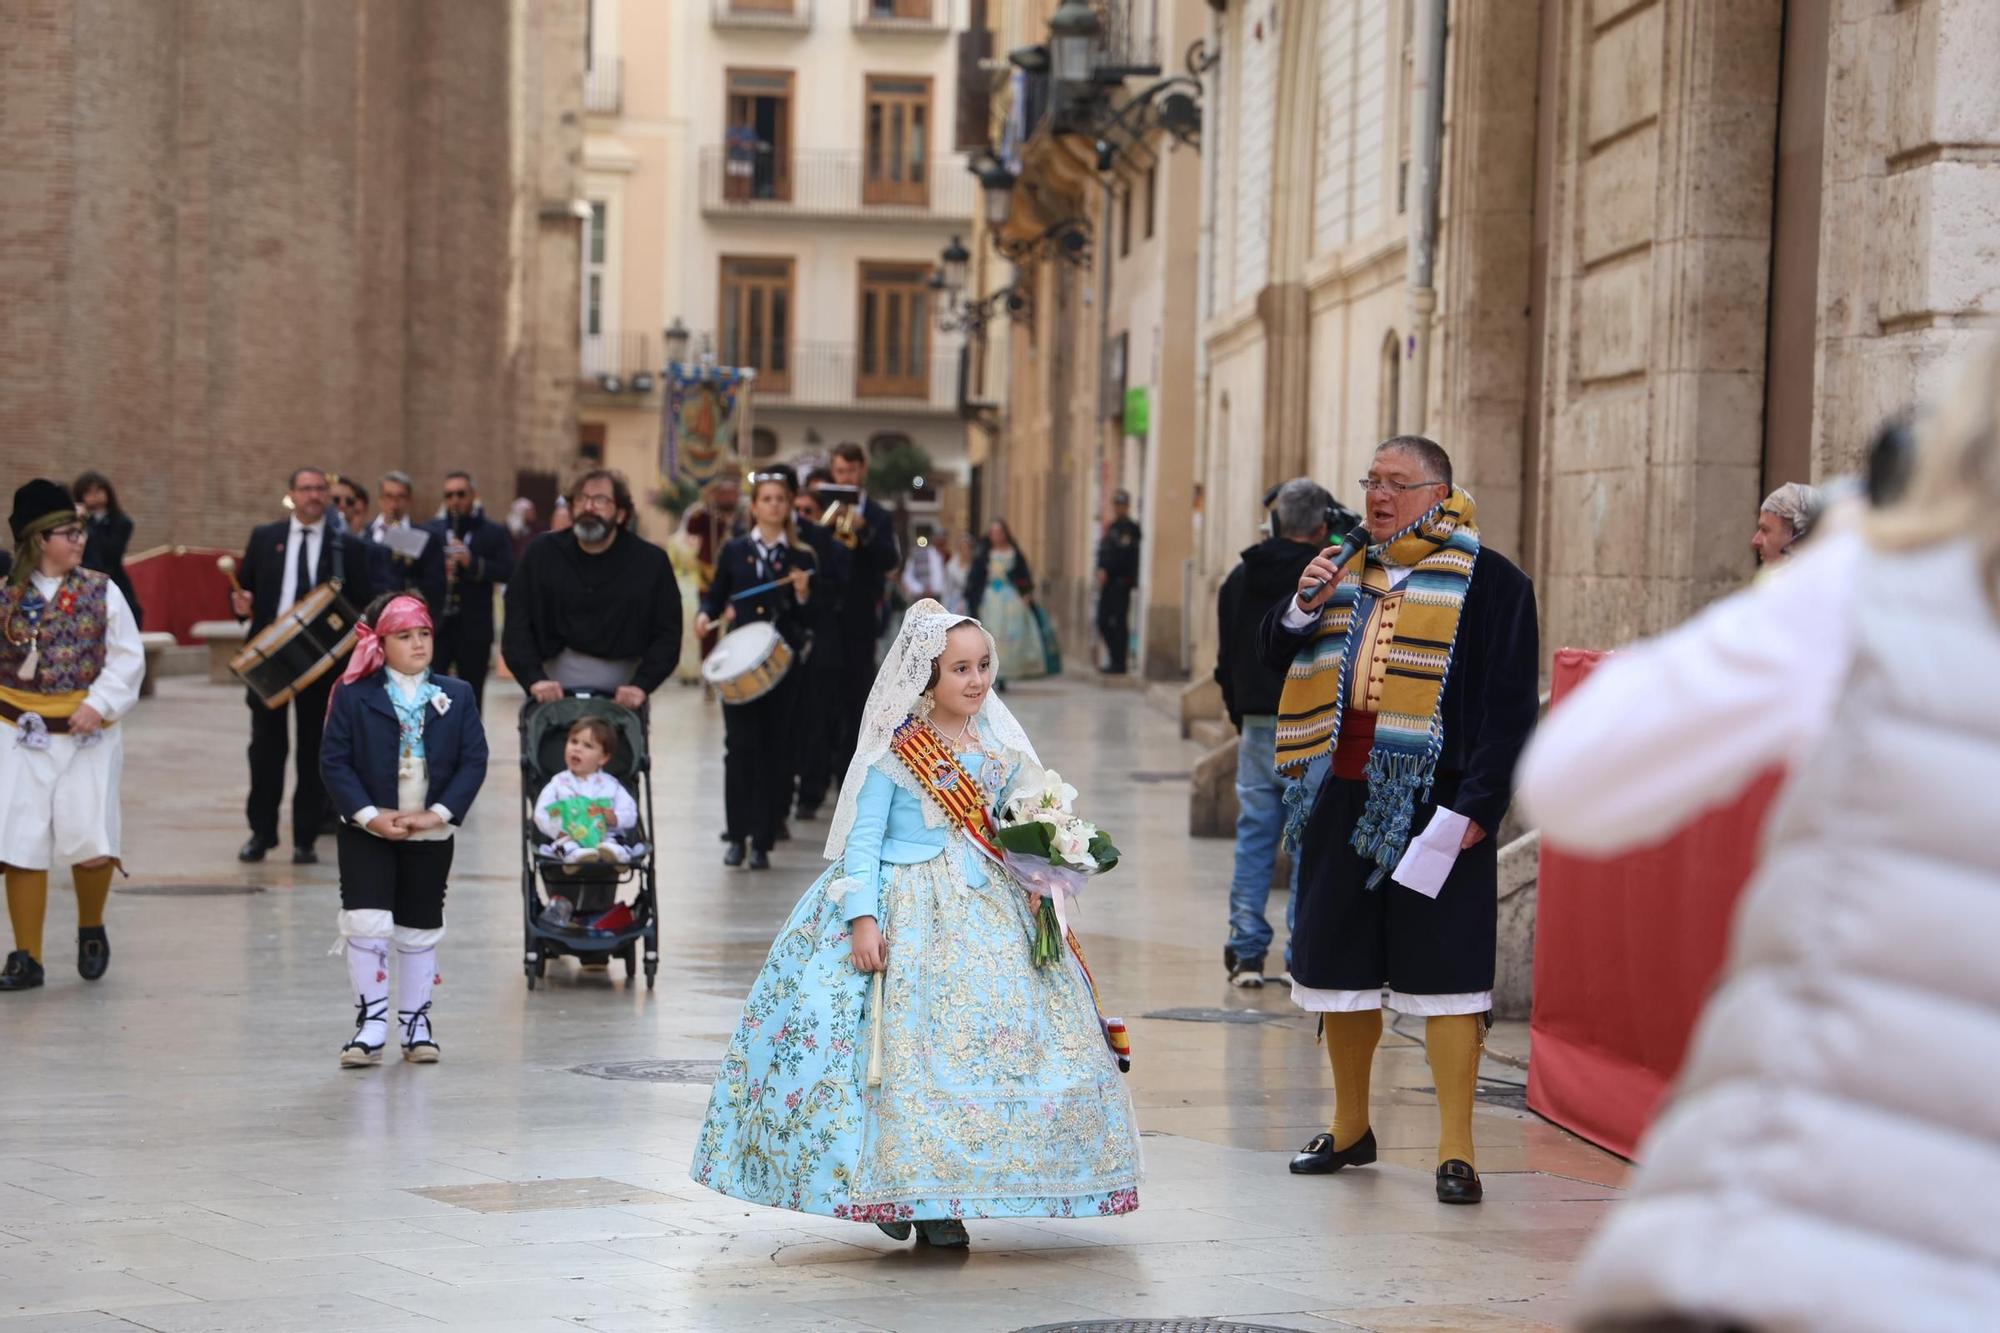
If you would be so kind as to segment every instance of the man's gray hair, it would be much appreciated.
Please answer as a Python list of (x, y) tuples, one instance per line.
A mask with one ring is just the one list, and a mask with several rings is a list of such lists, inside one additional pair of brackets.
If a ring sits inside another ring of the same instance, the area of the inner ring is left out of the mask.
[(1277, 535), (1288, 538), (1310, 538), (1328, 523), (1327, 516), (1334, 499), (1327, 490), (1308, 477), (1298, 477), (1286, 482), (1279, 488), (1272, 506), (1276, 519)]
[(391, 470), (381, 475), (379, 483), (391, 483), (401, 485), (408, 491), (414, 491), (414, 484), (409, 474), (400, 470)]
[(1823, 506), (1824, 501), (1821, 489), (1804, 483), (1787, 483), (1770, 493), (1760, 507), (1761, 512), (1772, 514), (1789, 522), (1797, 535), (1809, 530)]
[(1454, 485), (1454, 475), (1450, 456), (1442, 446), (1426, 437), (1411, 435), (1398, 435), (1385, 440), (1376, 447), (1376, 454), (1392, 449), (1405, 452), (1417, 460), (1422, 468), (1434, 478), (1449, 487)]

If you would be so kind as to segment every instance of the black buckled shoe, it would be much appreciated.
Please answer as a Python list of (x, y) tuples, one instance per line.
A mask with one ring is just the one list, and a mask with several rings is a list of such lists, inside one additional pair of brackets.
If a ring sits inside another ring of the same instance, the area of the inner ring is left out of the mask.
[(95, 981), (105, 975), (111, 953), (105, 928), (100, 927), (80, 927), (78, 931), (78, 949), (77, 968), (80, 976), (87, 981)]
[(735, 868), (744, 865), (746, 854), (744, 843), (738, 841), (732, 841), (725, 852), (723, 863), (726, 867)]
[(1483, 1199), (1483, 1186), (1476, 1170), (1468, 1163), (1460, 1159), (1450, 1159), (1438, 1166), (1436, 1174), (1436, 1193), (1439, 1202), (1449, 1204), (1477, 1204)]
[(1375, 1162), (1377, 1158), (1377, 1143), (1371, 1127), (1361, 1138), (1344, 1150), (1335, 1149), (1333, 1136), (1329, 1133), (1317, 1134), (1292, 1160), (1288, 1168), (1292, 1174), (1329, 1174), (1348, 1166), (1360, 1166)]
[(7, 956), (4, 967), (0, 969), (0, 991), (17, 991), (38, 988), (44, 985), (45, 975), (42, 965), (24, 950), (15, 950)]

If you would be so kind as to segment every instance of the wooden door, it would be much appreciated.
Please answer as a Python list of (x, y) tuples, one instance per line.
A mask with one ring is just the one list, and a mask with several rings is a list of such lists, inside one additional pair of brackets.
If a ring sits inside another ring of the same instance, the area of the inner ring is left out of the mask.
[(929, 76), (867, 75), (863, 143), (863, 205), (925, 206), (928, 201), (928, 165), (931, 83)]
[(723, 151), (724, 199), (734, 202), (754, 200), (788, 202), (793, 198), (792, 134), (793, 72), (780, 69), (732, 69), (728, 70)]
[(764, 393), (786, 393), (790, 390), (794, 260), (789, 257), (723, 257), (720, 265), (717, 357), (724, 363), (758, 370), (757, 391)]
[(923, 264), (899, 263), (863, 263), (860, 273), (859, 316), (856, 394), (860, 398), (889, 397), (929, 399), (929, 310), (927, 296), (930, 267)]

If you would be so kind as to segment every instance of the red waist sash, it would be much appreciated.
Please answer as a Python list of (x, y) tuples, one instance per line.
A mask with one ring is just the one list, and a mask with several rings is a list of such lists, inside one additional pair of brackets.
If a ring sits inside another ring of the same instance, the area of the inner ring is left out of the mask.
[(1364, 780), (1377, 726), (1377, 714), (1349, 709), (1343, 711), (1338, 740), (1332, 758), (1332, 773), (1335, 777), (1352, 780)]

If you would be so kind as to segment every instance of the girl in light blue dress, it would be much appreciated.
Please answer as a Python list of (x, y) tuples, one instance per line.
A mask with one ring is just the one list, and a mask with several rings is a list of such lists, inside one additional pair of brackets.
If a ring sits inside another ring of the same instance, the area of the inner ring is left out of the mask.
[(1045, 969), (1031, 963), (1036, 899), (980, 847), (978, 810), (1000, 803), (1022, 763), (1040, 763), (1010, 710), (993, 694), (994, 643), (981, 624), (927, 599), (912, 607), (874, 685), (824, 854), (833, 864), (808, 890), (777, 935), (721, 1065), (691, 1169), (699, 1183), (745, 1201), (878, 1225), (900, 1240), (916, 1229), (932, 1245), (964, 1246), (964, 1218), (1111, 1216), (1136, 1209), (1140, 1156), (1131, 1102), (1104, 1034), (1089, 982), (1072, 953)]
[(998, 679), (1005, 684), (1048, 675), (1047, 645), (1033, 602), (1035, 582), (1026, 557), (1018, 548), (1004, 519), (995, 518), (975, 553), (967, 583), (968, 614), (979, 619), (996, 643)]

